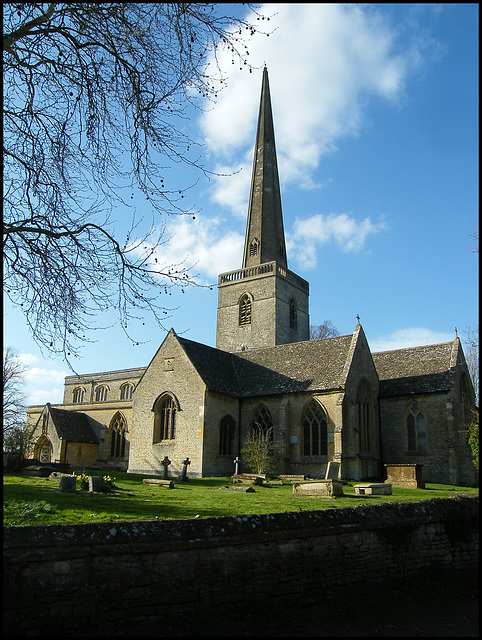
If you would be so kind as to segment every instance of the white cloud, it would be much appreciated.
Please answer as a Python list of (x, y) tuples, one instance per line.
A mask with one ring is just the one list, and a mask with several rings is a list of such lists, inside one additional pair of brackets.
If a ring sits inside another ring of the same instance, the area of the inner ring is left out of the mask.
[(377, 338), (373, 340), (369, 340), (370, 348), (373, 353), (378, 352), (441, 343), (448, 342), (453, 340), (456, 335), (442, 332), (436, 332), (426, 328), (406, 328), (395, 331), (391, 334)]
[(36, 367), (30, 367), (25, 371), (24, 378), (27, 383), (44, 384), (59, 383), (63, 383), (67, 374), (66, 372), (53, 369), (48, 369)]
[[(404, 92), (404, 86), (409, 71), (416, 63), (415, 44), (408, 42), (404, 51), (398, 49), (397, 34), (377, 10), (354, 4), (286, 4), (264, 4), (259, 12), (272, 17), (269, 23), (261, 23), (271, 32), (269, 37), (257, 33), (249, 44), (250, 62), (256, 67), (268, 66), (273, 107), (281, 183), (293, 182), (303, 188), (312, 188), (315, 183), (312, 175), (322, 156), (336, 148), (337, 141), (345, 136), (358, 134), (363, 125), (368, 103), (375, 98), (397, 103)], [(233, 64), (230, 51), (218, 51), (217, 58), (221, 68), (228, 77), (227, 87), (220, 92), (216, 106), (202, 115), (201, 124), (207, 146), (215, 158), (223, 158), (216, 170), (225, 165), (238, 169), (251, 159), (257, 121), (261, 73), (250, 74)], [(240, 207), (240, 197), (238, 188), (230, 189), (217, 180), (212, 198), (238, 212)], [(246, 209), (249, 192), (248, 188), (244, 193), (244, 205)], [(241, 159), (232, 159), (241, 153)]]
[(51, 388), (47, 390), (43, 389), (33, 389), (29, 391), (28, 396), (28, 403), (30, 406), (35, 405), (44, 405), (48, 402), (52, 404), (63, 404), (63, 388)]
[(316, 248), (329, 242), (335, 242), (346, 252), (355, 252), (361, 249), (369, 235), (378, 233), (387, 227), (384, 222), (374, 223), (368, 217), (360, 221), (346, 214), (333, 214), (326, 215), (316, 214), (309, 218), (295, 220), (294, 228), (288, 239), (288, 248), (297, 247), (296, 252), (297, 262), (305, 269), (316, 267)]
[[(169, 264), (182, 264), (191, 268), (191, 275), (200, 274), (198, 280), (203, 284), (211, 284), (217, 281), (218, 274), (239, 268), (244, 246), (244, 236), (236, 232), (229, 232), (223, 236), (221, 230), (226, 228), (226, 221), (218, 218), (207, 218), (198, 214), (194, 220), (190, 217), (171, 218), (166, 225), (166, 237), (170, 239), (153, 251), (149, 260), (152, 264), (164, 265), (167, 257)], [(142, 252), (147, 248), (147, 253), (151, 252), (151, 246), (144, 242)], [(137, 254), (142, 250), (136, 249)]]

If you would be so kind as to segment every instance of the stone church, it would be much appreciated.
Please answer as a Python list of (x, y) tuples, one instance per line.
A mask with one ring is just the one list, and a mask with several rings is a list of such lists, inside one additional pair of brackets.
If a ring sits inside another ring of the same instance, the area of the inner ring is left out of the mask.
[(242, 268), (219, 275), (216, 349), (181, 337), (171, 328), (147, 367), (66, 377), (63, 404), (29, 407), (27, 424), (34, 427), (35, 458), (44, 462), (65, 461), (73, 467), (121, 468), (133, 473), (162, 474), (165, 455), (171, 460), (170, 475), (180, 474), (184, 459), (190, 459), (189, 474), (196, 477), (231, 475), (245, 439), (255, 424), (272, 431), (281, 472), (324, 478), (329, 461), (339, 461), (341, 479), (383, 479), (384, 464), (421, 464), (424, 482), (475, 484), (477, 478), (464, 430), (475, 406), (474, 391), (459, 337), (452, 342), (372, 354), (362, 326), (358, 322), (351, 335), (309, 340), (309, 283), (288, 269), (268, 77), (264, 68)]

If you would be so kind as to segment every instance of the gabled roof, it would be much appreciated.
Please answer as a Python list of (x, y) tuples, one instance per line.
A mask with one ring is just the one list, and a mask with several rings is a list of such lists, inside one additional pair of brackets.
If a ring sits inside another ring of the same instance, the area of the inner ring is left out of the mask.
[(98, 439), (92, 428), (87, 415), (84, 413), (61, 409), (51, 407), (49, 403), (47, 405), (53, 424), (59, 437), (69, 442), (78, 442), (98, 444)]
[(238, 397), (245, 397), (305, 391), (320, 391), (339, 388), (345, 383), (345, 366), (351, 347), (353, 335), (344, 336), (255, 349), (242, 352), (230, 353), (178, 337), (179, 342), (206, 385), (210, 390)]
[(435, 392), (448, 390), (453, 384), (454, 378), (454, 368), (457, 361), (457, 354), (459, 346), (459, 339), (452, 342), (401, 349), (371, 354), (373, 359), (380, 382), (380, 396), (387, 396)]

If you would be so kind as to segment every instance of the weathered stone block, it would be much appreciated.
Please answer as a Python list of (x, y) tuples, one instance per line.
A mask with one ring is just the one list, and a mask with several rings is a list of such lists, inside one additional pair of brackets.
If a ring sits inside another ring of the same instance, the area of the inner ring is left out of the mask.
[(376, 484), (362, 484), (354, 485), (356, 495), (392, 495), (392, 485), (389, 483), (380, 483)]
[(59, 490), (63, 492), (74, 492), (76, 489), (76, 480), (75, 476), (64, 476), (60, 478), (59, 486)]
[(103, 477), (99, 476), (89, 476), (89, 492), (100, 492), (104, 489), (104, 484)]
[(332, 497), (340, 496), (344, 495), (341, 482), (333, 480), (314, 480), (300, 483), (293, 483), (293, 494), (298, 495)]

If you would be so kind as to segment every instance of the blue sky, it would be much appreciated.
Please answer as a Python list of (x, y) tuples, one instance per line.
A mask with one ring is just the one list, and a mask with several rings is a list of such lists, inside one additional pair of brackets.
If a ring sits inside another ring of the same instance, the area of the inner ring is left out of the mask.
[[(194, 110), (186, 128), (199, 143), (205, 168), (231, 176), (206, 178), (173, 171), (180, 188), (200, 178), (187, 195), (187, 205), (199, 210), (195, 217), (166, 218), (168, 241), (162, 248), (173, 262), (195, 263), (200, 282), (216, 284), (218, 274), (241, 266), (263, 64), (268, 68), (273, 110), (289, 268), (310, 282), (310, 314), (313, 325), (330, 319), (343, 336), (353, 331), (358, 313), (373, 352), (453, 340), (455, 326), (463, 340), (467, 327), (478, 323), (478, 256), (471, 252), (473, 229), (478, 227), (478, 4), (308, 4), (262, 4), (260, 12), (269, 17), (269, 37), (258, 35), (249, 43), (250, 61), (258, 69), (250, 73), (231, 63), (230, 53), (221, 53), (219, 62), (228, 75), (227, 86), (204, 114)], [(147, 366), (166, 334), (147, 315), (137, 335), (140, 344), (134, 347), (117, 326), (95, 332), (74, 364), (78, 374)], [(4, 302), (4, 345), (14, 347), (27, 367), (26, 383), (29, 405), (62, 402), (63, 377), (71, 372), (61, 359), (49, 359), (33, 342), (20, 312)], [(173, 310), (165, 320), (165, 327), (196, 341), (215, 346), (217, 286), (174, 292), (168, 299)], [(151, 215), (141, 200), (137, 202), (137, 214)]]

